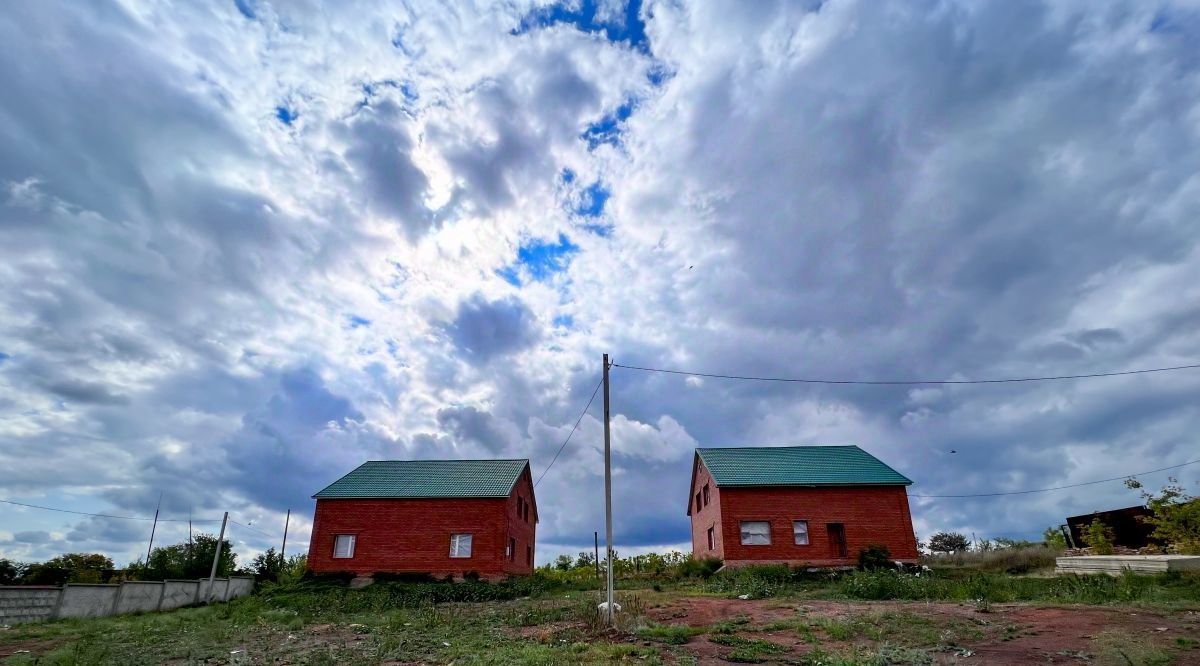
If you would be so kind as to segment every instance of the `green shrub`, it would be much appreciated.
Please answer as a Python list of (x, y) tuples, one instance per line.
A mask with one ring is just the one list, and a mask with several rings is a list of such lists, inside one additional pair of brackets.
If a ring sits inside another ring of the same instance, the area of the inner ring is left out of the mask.
[(1081, 536), (1085, 544), (1091, 549), (1094, 554), (1101, 555), (1111, 555), (1115, 551), (1112, 543), (1113, 535), (1113, 529), (1105, 524), (1097, 517), (1083, 530)]
[(862, 570), (872, 570), (888, 568), (892, 568), (893, 565), (890, 550), (886, 545), (876, 544), (872, 544), (860, 550), (858, 557), (859, 567)]

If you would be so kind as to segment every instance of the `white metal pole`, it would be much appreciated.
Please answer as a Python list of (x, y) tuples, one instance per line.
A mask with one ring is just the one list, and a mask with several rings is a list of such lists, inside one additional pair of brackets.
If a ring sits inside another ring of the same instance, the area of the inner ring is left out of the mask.
[(603, 354), (604, 419), (605, 504), (606, 516), (606, 565), (607, 573), (606, 598), (607, 620), (610, 625), (614, 623), (614, 583), (611, 475), (610, 399), (609, 378), (609, 359), (608, 354)]

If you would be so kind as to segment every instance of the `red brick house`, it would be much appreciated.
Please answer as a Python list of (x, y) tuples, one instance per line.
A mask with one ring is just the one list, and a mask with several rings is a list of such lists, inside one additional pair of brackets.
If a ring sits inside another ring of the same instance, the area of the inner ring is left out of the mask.
[(913, 482), (856, 446), (801, 446), (787, 447), (698, 448), (694, 458), (688, 513), (691, 519), (693, 556), (722, 558), (727, 566), (773, 563), (815, 566), (856, 565), (859, 551), (872, 543), (887, 546), (894, 560), (916, 562), (919, 555), (910, 515), (906, 487)]
[(316, 506), (307, 567), (314, 572), (352, 572), (365, 577), (377, 573), (424, 573), (458, 578), (473, 572), (490, 579), (533, 573), (535, 537), (538, 515), (528, 459), (512, 460), (462, 460), (368, 461), (314, 495)]

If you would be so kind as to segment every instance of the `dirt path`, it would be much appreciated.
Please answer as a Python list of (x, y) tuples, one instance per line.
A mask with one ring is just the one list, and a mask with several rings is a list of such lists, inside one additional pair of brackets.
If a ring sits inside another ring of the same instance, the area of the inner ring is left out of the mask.
[[(1118, 663), (1136, 663), (1153, 655), (1167, 654), (1175, 664), (1200, 664), (1200, 612), (1149, 610), (1117, 607), (996, 604), (983, 613), (973, 605), (952, 603), (747, 600), (684, 596), (649, 609), (650, 616), (659, 623), (706, 627), (717, 625), (728, 635), (779, 645), (775, 653), (767, 645), (762, 661), (787, 661), (816, 650), (843, 651), (890, 644), (920, 647), (938, 663), (1015, 664), (1044, 663), (1104, 663), (1110, 653)], [(736, 641), (718, 634), (698, 634), (682, 646), (703, 664), (725, 664)]]

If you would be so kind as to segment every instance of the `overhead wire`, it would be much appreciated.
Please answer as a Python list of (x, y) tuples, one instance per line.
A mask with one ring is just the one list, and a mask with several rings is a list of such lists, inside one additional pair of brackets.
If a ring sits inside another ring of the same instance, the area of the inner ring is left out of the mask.
[(1126, 474), (1121, 476), (1053, 487), (1015, 491), (983, 493), (934, 495), (913, 494), (908, 497), (931, 499), (948, 498), (961, 498), (992, 497), (1040, 493), (1123, 480), (1133, 477), (1151, 474), (1168, 470), (1175, 469), (1194, 464), (1200, 463), (1200, 458), (1182, 463), (1152, 470)]
[(939, 385), (994, 384), (1048, 381), (1121, 376), (1176, 371), (1191, 369), (1200, 369), (1200, 364), (1196, 364), (1110, 372), (1067, 375), (960, 380), (930, 379), (926, 380), (850, 380), (757, 376), (707, 373), (673, 369), (619, 364), (614, 362), (613, 367), (649, 372), (722, 379), (791, 383), (835, 385)]
[(551, 461), (543, 471), (534, 484), (535, 489), (541, 481), (553, 466), (577, 430), (583, 418), (587, 413), (597, 394), (603, 382), (603, 376), (595, 387), (590, 397), (571, 430), (555, 454)]
[[(149, 522), (154, 521), (154, 517), (144, 516), (128, 516), (70, 510), (4, 499), (0, 499), (0, 503), (31, 508), (70, 514), (114, 519), (144, 521)], [(169, 518), (159, 517), (157, 522), (189, 522), (188, 518)], [(211, 523), (220, 522), (221, 519), (190, 519), (191, 523)]]

